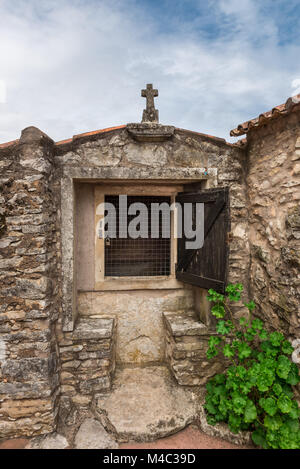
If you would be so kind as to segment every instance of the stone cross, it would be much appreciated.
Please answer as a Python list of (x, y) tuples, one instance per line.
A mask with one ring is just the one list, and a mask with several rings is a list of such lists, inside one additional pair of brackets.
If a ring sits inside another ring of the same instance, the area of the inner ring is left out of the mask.
[(146, 98), (146, 108), (143, 112), (142, 122), (153, 122), (158, 123), (159, 119), (159, 115), (158, 110), (155, 109), (154, 98), (158, 96), (158, 91), (157, 89), (153, 89), (153, 85), (151, 84), (147, 84), (147, 88), (141, 91), (141, 96)]

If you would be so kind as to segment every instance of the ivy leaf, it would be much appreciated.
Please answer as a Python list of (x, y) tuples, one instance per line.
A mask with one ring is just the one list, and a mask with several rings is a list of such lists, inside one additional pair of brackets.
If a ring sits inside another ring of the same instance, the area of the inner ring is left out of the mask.
[(217, 356), (219, 352), (218, 351), (216, 348), (217, 347), (209, 347), (206, 353), (207, 358), (210, 359), (211, 359)]
[(226, 378), (226, 376), (224, 374), (220, 373), (218, 374), (213, 377), (213, 381), (217, 384), (225, 384)]
[(268, 444), (270, 449), (279, 449), (280, 445), (279, 440), (279, 435), (278, 431), (274, 430), (268, 429), (266, 436), (267, 444)]
[(233, 433), (238, 433), (240, 429), (242, 421), (241, 417), (238, 415), (231, 413), (228, 420), (228, 424), (230, 429)]
[(256, 446), (260, 446), (261, 447), (264, 449), (268, 449), (269, 447), (266, 440), (264, 431), (260, 429), (259, 430), (255, 430), (252, 434), (252, 440)]
[(223, 349), (223, 353), (226, 358), (231, 358), (235, 356), (235, 350), (228, 344), (226, 344)]
[(244, 303), (245, 307), (251, 312), (256, 308), (256, 303), (255, 305), (254, 301), (250, 301), (249, 303)]
[(234, 327), (231, 321), (219, 321), (216, 327), (217, 332), (222, 335), (228, 335)]
[(293, 386), (297, 385), (300, 381), (299, 372), (297, 365), (295, 363), (291, 363), (291, 367), (290, 371), (286, 380), (287, 383)]
[(248, 373), (248, 378), (250, 382), (254, 385), (256, 384), (261, 372), (261, 366), (259, 363), (255, 363), (249, 368)]
[(251, 356), (252, 350), (249, 346), (249, 345), (244, 342), (240, 342), (237, 346), (238, 350), (238, 356), (240, 360), (242, 360)]
[(274, 393), (277, 397), (281, 395), (283, 390), (282, 389), (281, 385), (279, 383), (275, 383), (272, 388), (272, 389)]
[(227, 393), (225, 385), (221, 384), (223, 385), (219, 385), (215, 387), (215, 395), (219, 397), (224, 397), (228, 394)]
[(279, 398), (277, 402), (278, 407), (284, 414), (288, 414), (292, 409), (292, 403), (291, 399), (287, 396), (283, 394), (279, 397)]
[(224, 420), (227, 417), (228, 413), (232, 408), (232, 404), (231, 403), (227, 398), (223, 397), (221, 397), (219, 406), (219, 410), (223, 417)]
[(237, 374), (241, 379), (245, 379), (246, 375), (247, 375), (247, 371), (245, 367), (241, 366), (237, 366), (236, 370)]
[(283, 383), (281, 384), (282, 388), (284, 394), (291, 398), (293, 398), (294, 393), (293, 392), (292, 388), (290, 387), (292, 386), (286, 383)]
[(249, 328), (244, 335), (245, 340), (249, 341), (249, 342), (253, 341), (257, 333), (256, 331), (251, 328)]
[(224, 384), (225, 384), (226, 380), (226, 376), (223, 374), (219, 374), (215, 375), (213, 379), (214, 381), (217, 385)]
[(258, 331), (263, 331), (263, 322), (259, 319), (254, 319), (252, 322), (252, 328)]
[(299, 429), (299, 421), (298, 419), (294, 419), (290, 418), (291, 419), (287, 419), (285, 423), (286, 426), (290, 432), (297, 432)]
[(206, 418), (208, 424), (212, 426), (215, 426), (217, 422), (215, 418), (209, 415)]
[(287, 379), (291, 368), (291, 362), (286, 356), (282, 355), (281, 354), (278, 358), (277, 375), (281, 378), (285, 380)]
[(268, 358), (269, 357), (274, 358), (278, 355), (279, 351), (279, 349), (278, 348), (273, 346), (270, 341), (265, 341), (261, 343), (261, 348)]
[(264, 341), (268, 340), (269, 335), (268, 335), (267, 331), (263, 329), (260, 333), (259, 336), (262, 341)]
[(291, 410), (288, 415), (291, 419), (297, 419), (297, 422), (300, 416), (300, 411), (299, 406), (297, 402), (298, 401), (293, 400), (292, 402), (292, 406)]
[(294, 349), (288, 340), (284, 340), (286, 341), (283, 341), (281, 348), (282, 352), (287, 355), (291, 355), (293, 353)]
[(268, 391), (271, 386), (272, 386), (274, 379), (272, 375), (273, 374), (262, 373), (264, 374), (259, 375), (257, 381), (257, 386), (259, 391), (264, 392)]
[(259, 400), (260, 407), (261, 406), (270, 416), (274, 416), (276, 414), (277, 410), (277, 404), (275, 399), (273, 398), (267, 398), (265, 399), (263, 398)]
[(248, 400), (245, 410), (244, 415), (244, 419), (246, 423), (250, 423), (254, 421), (255, 420), (257, 416), (257, 412), (255, 404), (250, 400)]
[(228, 294), (228, 298), (232, 301), (236, 302), (240, 301), (241, 297), (241, 293), (243, 290), (243, 285), (239, 283), (235, 285), (232, 284), (228, 285), (226, 289), (226, 293)]
[(210, 336), (209, 343), (209, 347), (213, 347), (219, 345), (221, 343), (222, 339), (218, 337), (212, 336), (211, 338)]
[(246, 406), (247, 402), (246, 398), (243, 398), (245, 397), (239, 395), (235, 395), (232, 401), (233, 405), (233, 410), (236, 414), (241, 415), (244, 413), (244, 410)]
[(216, 408), (212, 402), (212, 401), (207, 399), (205, 404), (204, 405), (205, 410), (209, 413), (215, 415), (217, 411)]
[(274, 416), (272, 416), (266, 415), (264, 422), (265, 427), (271, 430), (271, 431), (275, 431), (279, 429), (282, 424), (282, 420), (280, 416), (278, 414)]
[(224, 306), (221, 303), (217, 303), (211, 310), (212, 314), (218, 319), (221, 319), (225, 317), (225, 310)]
[(247, 324), (247, 321), (245, 317), (241, 317), (243, 318), (240, 318), (239, 323), (242, 327), (243, 326)]
[(284, 337), (281, 333), (277, 332), (270, 333), (269, 340), (274, 347), (279, 347), (284, 339)]
[(243, 394), (248, 395), (251, 390), (253, 386), (253, 385), (250, 380), (245, 382), (240, 383), (240, 390)]
[(217, 293), (215, 290), (211, 289), (209, 290), (208, 291), (208, 295), (207, 297), (208, 301), (213, 302), (218, 302), (222, 303), (224, 300), (224, 295)]
[(242, 340), (243, 338), (244, 337), (242, 332), (241, 331), (237, 331), (236, 330), (235, 335), (238, 339)]

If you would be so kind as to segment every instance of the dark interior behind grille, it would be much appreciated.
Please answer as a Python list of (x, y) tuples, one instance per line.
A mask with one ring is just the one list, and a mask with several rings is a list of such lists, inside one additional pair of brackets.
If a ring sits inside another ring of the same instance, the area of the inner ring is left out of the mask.
[[(116, 276), (120, 277), (133, 276), (165, 276), (170, 275), (170, 252), (171, 242), (170, 238), (162, 238), (162, 216), (160, 212), (159, 221), (159, 238), (155, 239), (151, 239), (151, 203), (166, 203), (170, 204), (170, 197), (142, 196), (127, 196), (127, 209), (130, 204), (138, 202), (146, 205), (148, 210), (148, 239), (140, 238), (134, 239), (128, 238), (122, 240), (119, 236), (121, 224), (126, 228), (126, 219), (119, 220), (119, 196), (105, 196), (105, 202), (113, 204), (116, 210), (116, 238), (110, 238), (108, 243), (105, 241), (105, 276)], [(127, 224), (137, 216), (133, 216), (127, 215)]]

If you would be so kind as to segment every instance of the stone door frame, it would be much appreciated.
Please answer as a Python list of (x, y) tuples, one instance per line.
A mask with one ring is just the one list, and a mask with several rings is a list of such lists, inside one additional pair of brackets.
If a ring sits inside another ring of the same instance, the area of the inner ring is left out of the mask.
[(217, 171), (215, 168), (209, 169), (208, 175), (204, 174), (207, 171), (203, 168), (151, 168), (150, 172), (148, 168), (109, 167), (93, 168), (87, 168), (71, 167), (63, 169), (63, 174), (61, 182), (61, 216), (62, 270), (62, 297), (63, 319), (63, 331), (73, 331), (77, 315), (77, 295), (76, 276), (74, 273), (76, 263), (75, 258), (75, 190), (74, 186), (76, 182), (86, 182), (99, 183), (109, 180), (116, 183), (121, 181), (129, 183), (132, 181), (150, 181), (154, 183), (163, 181), (168, 183), (185, 184), (205, 181), (205, 188), (214, 186), (216, 185)]

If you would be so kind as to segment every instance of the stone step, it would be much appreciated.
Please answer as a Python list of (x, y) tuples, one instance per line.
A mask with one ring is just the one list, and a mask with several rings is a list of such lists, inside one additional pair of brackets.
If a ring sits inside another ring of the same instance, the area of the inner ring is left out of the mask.
[(195, 312), (190, 311), (184, 314), (164, 313), (163, 315), (167, 329), (168, 329), (172, 336), (176, 337), (189, 336), (200, 336), (208, 334), (208, 329), (206, 325), (200, 322), (200, 321), (197, 317)]
[(178, 383), (183, 386), (204, 386), (209, 378), (222, 371), (225, 365), (225, 361), (218, 357), (214, 360), (208, 360), (206, 354), (208, 348), (209, 338), (212, 333), (207, 326), (200, 322), (196, 314), (192, 315), (183, 314), (163, 313), (166, 332), (166, 357), (167, 363), (175, 378)]
[(118, 441), (150, 441), (173, 434), (184, 428), (192, 422), (196, 421), (199, 410), (199, 401), (196, 388), (192, 390), (178, 386), (167, 367), (163, 366), (151, 366), (143, 368), (131, 368), (117, 369), (111, 393), (94, 396), (93, 409), (96, 416), (107, 430), (115, 434)]

